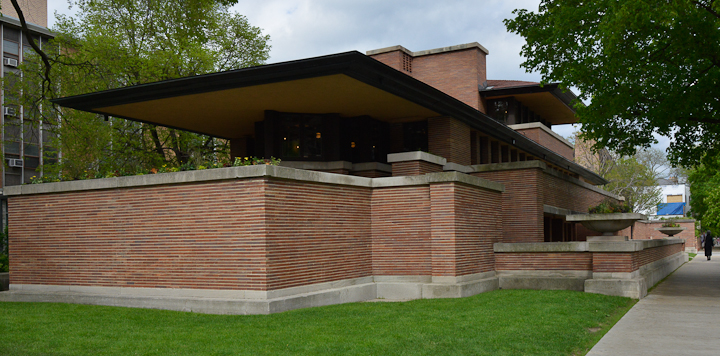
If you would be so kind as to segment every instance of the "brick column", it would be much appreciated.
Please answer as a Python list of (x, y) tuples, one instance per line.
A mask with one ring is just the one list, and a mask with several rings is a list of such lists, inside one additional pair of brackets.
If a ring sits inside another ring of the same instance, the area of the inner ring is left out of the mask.
[(448, 162), (445, 158), (420, 151), (415, 151), (413, 152), (408, 152), (389, 154), (388, 157), (388, 161), (392, 166), (392, 176), (402, 176), (423, 175), (428, 173), (443, 172), (443, 166)]
[(441, 117), (428, 119), (428, 148), (430, 153), (446, 158), (448, 162), (457, 163), (463, 165), (471, 165), (471, 154), (470, 150), (471, 144), (471, 131), (469, 126), (455, 119), (448, 117)]

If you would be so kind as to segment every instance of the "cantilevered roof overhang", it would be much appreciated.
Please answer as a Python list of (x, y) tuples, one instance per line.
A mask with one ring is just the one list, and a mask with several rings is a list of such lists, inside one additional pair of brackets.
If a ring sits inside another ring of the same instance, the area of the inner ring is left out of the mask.
[(516, 86), (509, 86), (507, 85), (483, 88), (480, 88), (480, 95), (487, 99), (499, 99), (507, 97), (513, 97), (527, 107), (551, 124), (555, 125), (564, 124), (572, 124), (577, 122), (575, 115), (576, 111), (573, 106), (573, 102), (577, 97), (570, 91), (560, 89), (558, 83), (541, 84), (537, 83), (525, 84), (528, 82), (524, 82)]
[(472, 128), (579, 175), (595, 184), (607, 184), (604, 179), (520, 134), (456, 99), (424, 83), (356, 51), (326, 56), (164, 81), (63, 98), (52, 100), (56, 104), (70, 108), (181, 129), (228, 139), (239, 138), (254, 132), (254, 122), (263, 120), (265, 110), (310, 113), (336, 113), (346, 117), (365, 115), (384, 121), (401, 121), (443, 116), (449, 116), (466, 123)]

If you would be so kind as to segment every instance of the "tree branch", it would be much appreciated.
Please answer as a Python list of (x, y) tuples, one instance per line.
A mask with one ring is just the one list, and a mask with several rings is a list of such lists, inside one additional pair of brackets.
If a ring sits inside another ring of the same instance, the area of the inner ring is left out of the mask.
[(712, 2), (711, 0), (709, 4), (705, 4), (699, 1), (696, 0), (691, 2), (696, 5), (705, 10), (715, 17), (720, 19), (720, 14), (712, 9), (711, 4), (712, 6), (713, 0)]
[(21, 24), (21, 28), (22, 32), (25, 36), (33, 50), (40, 56), (43, 62), (44, 67), (43, 90), (43, 94), (45, 91), (45, 83), (47, 83), (48, 91), (51, 85), (51, 81), (50, 74), (51, 68), (50, 61), (48, 57), (39, 47), (33, 40), (28, 27), (23, 13), (17, 1), (18, 0), (11, 0), (11, 2), (18, 15)]

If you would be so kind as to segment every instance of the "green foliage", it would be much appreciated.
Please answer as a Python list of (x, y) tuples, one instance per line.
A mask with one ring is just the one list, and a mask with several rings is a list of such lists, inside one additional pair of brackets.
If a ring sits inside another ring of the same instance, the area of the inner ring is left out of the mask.
[(702, 164), (690, 170), (688, 177), (688, 182), (690, 185), (690, 192), (692, 211), (693, 217), (702, 222), (703, 229), (709, 229), (715, 232), (720, 231), (720, 156), (707, 156), (702, 159)]
[(597, 205), (589, 208), (588, 212), (592, 214), (600, 214), (623, 213), (629, 213), (633, 211), (630, 205), (626, 203), (619, 203), (614, 200), (610, 199), (606, 199)]
[(679, 227), (681, 226), (677, 223), (671, 222), (664, 222), (661, 227)]
[[(582, 355), (635, 303), (633, 299), (572, 291), (497, 290), (466, 298), (413, 300), (407, 302), (357, 303), (302, 309), (270, 315), (210, 315), (160, 310), (49, 303), (0, 303), (0, 354), (5, 355), (229, 355), (570, 355)], [(602, 328), (597, 332), (590, 332), (590, 328)]]
[(504, 21), (508, 30), (524, 37), (526, 41), (521, 53), (527, 60), (521, 65), (529, 71), (540, 71), (544, 82), (557, 82), (579, 88), (581, 100), (592, 100), (588, 107), (576, 102), (577, 113), (585, 138), (595, 140), (597, 147), (611, 147), (623, 155), (632, 155), (638, 146), (646, 148), (656, 141), (654, 133), (674, 138), (668, 150), (670, 161), (691, 168), (705, 152), (713, 156), (720, 152), (720, 10), (720, 1), (592, 0), (542, 0), (537, 13), (524, 10), (514, 10), (515, 18)]
[(278, 166), (281, 160), (273, 157), (269, 158), (271, 159), (252, 157), (243, 157), (245, 158), (236, 157), (235, 161), (233, 162), (233, 166), (238, 166), (261, 165), (273, 165)]
[[(45, 145), (54, 149), (46, 153), (43, 175), (81, 179), (85, 176), (108, 176), (147, 171), (164, 165), (179, 169), (184, 166), (220, 162), (229, 164), (229, 145), (227, 141), (183, 131), (111, 117), (107, 121), (95, 114), (59, 108), (50, 103), (50, 99), (176, 78), (259, 65), (269, 57), (269, 37), (262, 34), (259, 28), (251, 26), (244, 16), (233, 13), (228, 7), (237, 1), (196, 0), (152, 1), (128, 0), (79, 0), (70, 2), (77, 10), (74, 16), (58, 15), (54, 29), (55, 39), (42, 46), (52, 65), (49, 77), (45, 77), (42, 63), (37, 56), (29, 53), (21, 66), (24, 76), (6, 79), (6, 88), (13, 90), (14, 103), (25, 106), (26, 117), (38, 125), (42, 119), (44, 132), (51, 137)], [(60, 160), (57, 154), (58, 148), (62, 155)]]
[(0, 232), (0, 272), (9, 272), (9, 249), (8, 240), (7, 227), (4, 232)]

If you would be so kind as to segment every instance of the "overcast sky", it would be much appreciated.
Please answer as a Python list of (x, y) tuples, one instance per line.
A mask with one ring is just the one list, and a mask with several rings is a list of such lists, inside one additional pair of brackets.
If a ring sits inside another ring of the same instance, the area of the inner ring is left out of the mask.
[[(251, 24), (263, 29), (263, 33), (270, 35), (272, 48), (269, 63), (281, 62), (355, 50), (364, 53), (369, 50), (401, 45), (413, 52), (473, 42), (478, 42), (490, 51), (487, 60), (487, 79), (506, 79), (536, 81), (541, 79), (539, 73), (528, 73), (520, 67), (523, 59), (519, 54), (524, 41), (522, 37), (507, 32), (502, 20), (513, 17), (512, 10), (522, 8), (537, 11), (540, 0), (357, 0), (277, 0), (247, 1), (241, 0), (233, 9), (246, 16)], [(54, 12), (68, 13), (67, 0), (48, 0), (49, 27), (54, 23)], [(574, 130), (569, 124), (552, 128), (563, 136), (569, 136)], [(663, 149), (667, 147), (667, 139), (663, 139), (659, 147)]]

